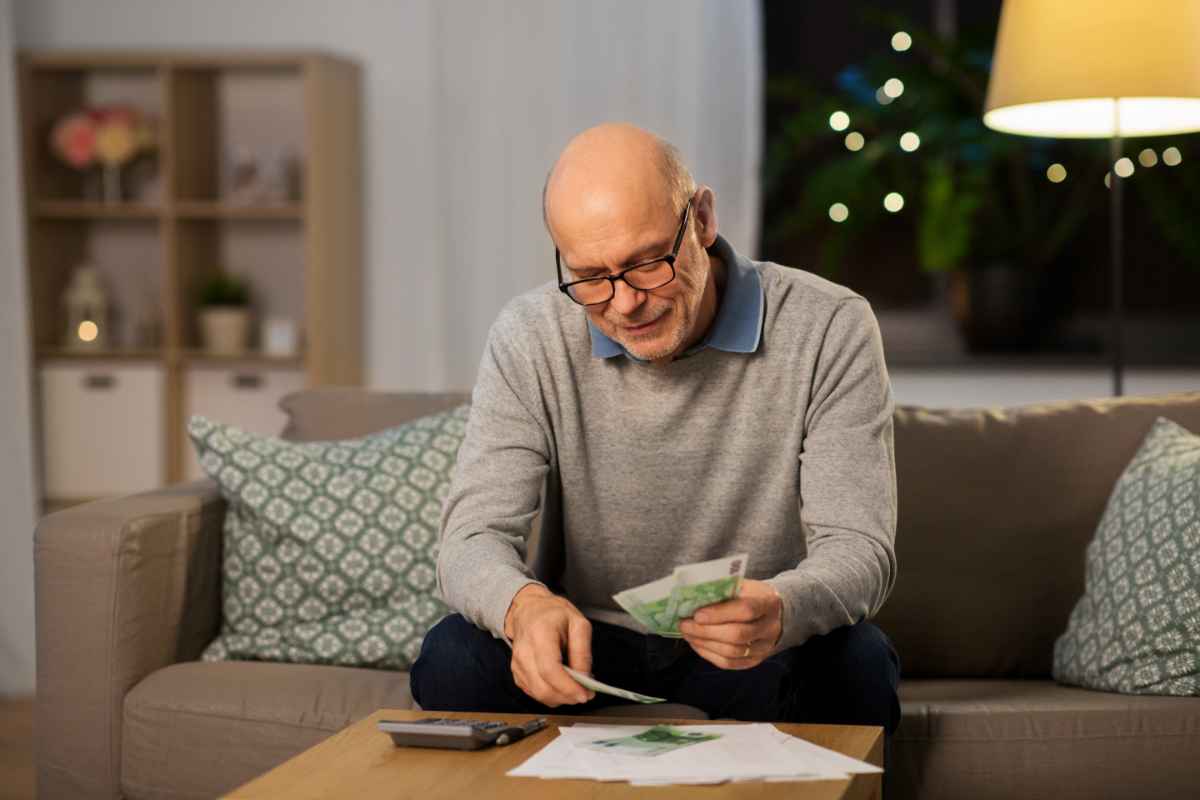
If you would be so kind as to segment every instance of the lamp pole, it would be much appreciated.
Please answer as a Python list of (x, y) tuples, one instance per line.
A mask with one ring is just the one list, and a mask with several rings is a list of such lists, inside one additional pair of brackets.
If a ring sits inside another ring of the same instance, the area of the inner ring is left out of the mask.
[(1121, 156), (1122, 141), (1119, 116), (1119, 99), (1114, 99), (1114, 129), (1110, 141), (1110, 239), (1111, 261), (1111, 344), (1113, 359), (1113, 396), (1120, 397), (1123, 392), (1123, 369), (1124, 365), (1122, 312), (1123, 306), (1123, 260), (1122, 209), (1123, 179), (1117, 174), (1116, 165)]

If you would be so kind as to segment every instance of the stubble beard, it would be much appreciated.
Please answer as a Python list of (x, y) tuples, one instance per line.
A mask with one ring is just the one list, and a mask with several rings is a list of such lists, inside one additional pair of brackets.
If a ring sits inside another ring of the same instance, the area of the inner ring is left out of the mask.
[[(689, 286), (689, 294), (679, 303), (672, 303), (668, 308), (670, 319), (665, 321), (671, 326), (666, 339), (662, 344), (657, 344), (662, 338), (662, 333), (652, 339), (620, 338), (620, 344), (633, 356), (644, 361), (659, 361), (667, 358), (678, 351), (686, 341), (700, 305), (702, 291), (693, 286)], [(620, 326), (612, 320), (608, 321), (619, 331)]]
[(686, 338), (690, 316), (689, 310), (685, 307), (680, 309), (672, 308), (671, 315), (669, 337), (662, 345), (657, 343), (661, 338), (661, 334), (652, 340), (644, 341), (635, 338), (621, 342), (626, 350), (638, 359), (646, 361), (657, 361), (668, 357), (682, 345)]

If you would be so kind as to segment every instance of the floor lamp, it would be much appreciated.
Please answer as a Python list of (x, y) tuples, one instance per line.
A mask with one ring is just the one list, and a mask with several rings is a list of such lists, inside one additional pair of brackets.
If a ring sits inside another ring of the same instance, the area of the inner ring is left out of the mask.
[(1122, 138), (1200, 131), (1200, 2), (1152, 3), (1141, 0), (1005, 0), (1001, 13), (983, 119), (986, 126), (1005, 133), (1056, 138), (1110, 138), (1111, 341), (1113, 362), (1113, 394), (1122, 395), (1124, 362), (1122, 322), (1123, 304), (1122, 180), (1113, 169), (1121, 154)]

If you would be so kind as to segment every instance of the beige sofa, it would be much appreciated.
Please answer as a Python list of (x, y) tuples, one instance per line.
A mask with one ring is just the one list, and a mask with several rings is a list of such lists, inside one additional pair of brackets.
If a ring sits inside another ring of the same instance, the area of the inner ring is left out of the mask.
[[(1052, 646), (1083, 586), (1083, 553), (1117, 476), (1158, 414), (1200, 432), (1200, 393), (984, 411), (954, 412), (904, 408), (896, 413), (896, 446), (900, 499), (898, 584), (877, 622), (893, 639), (903, 662), (903, 722), (897, 735), (887, 791), (895, 798), (1092, 798), (1194, 796), (1200, 774), (1200, 698), (1132, 697), (1057, 686), (1048, 679)], [(213, 796), (255, 776), (379, 707), (405, 707), (411, 703), (406, 673), (265, 663), (199, 663), (196, 658), (218, 628), (223, 501), (209, 480), (86, 505), (47, 515), (36, 531), (38, 686), (36, 741), (39, 796), (46, 798), (196, 798)], [(463, 400), (461, 395), (403, 395), (325, 388), (291, 395), (280, 404), (289, 415), (286, 438), (304, 440), (357, 436)]]

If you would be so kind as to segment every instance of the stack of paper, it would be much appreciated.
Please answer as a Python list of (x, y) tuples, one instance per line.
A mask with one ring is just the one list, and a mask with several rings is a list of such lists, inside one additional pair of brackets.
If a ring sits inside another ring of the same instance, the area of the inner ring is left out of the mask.
[[(675, 728), (698, 740), (675, 749), (659, 748), (654, 755), (636, 754), (627, 749), (597, 747), (598, 742), (630, 737), (648, 731), (648, 726), (578, 724), (559, 729), (559, 736), (507, 775), (523, 777), (590, 779), (601, 781), (627, 781), (636, 785), (673, 784), (705, 784), (752, 780), (785, 781), (844, 779), (853, 773), (879, 773), (880, 768), (789, 735), (766, 722), (736, 725), (681, 725)], [(708, 738), (700, 734), (714, 734), (717, 738)]]

